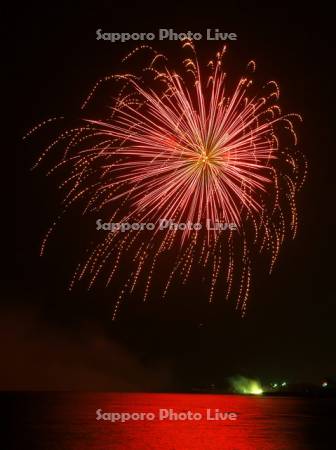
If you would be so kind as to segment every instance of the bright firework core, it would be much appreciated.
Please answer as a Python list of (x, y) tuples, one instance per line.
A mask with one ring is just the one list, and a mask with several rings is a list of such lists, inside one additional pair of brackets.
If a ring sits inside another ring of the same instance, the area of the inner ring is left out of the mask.
[(211, 151), (209, 152), (206, 151), (199, 156), (199, 162), (204, 168), (211, 165), (216, 163), (216, 159), (211, 155)]
[[(124, 277), (119, 295), (114, 299), (114, 319), (124, 297), (139, 289), (145, 302), (148, 298), (153, 279), (161, 283), (164, 298), (172, 282), (178, 280), (185, 284), (198, 269), (209, 287), (209, 302), (213, 301), (219, 279), (226, 285), (217, 293), (226, 298), (235, 297), (237, 309), (245, 313), (250, 287), (254, 254), (263, 252), (268, 255), (271, 272), (286, 237), (294, 237), (297, 229), (296, 196), (305, 178), (304, 160), (298, 150), (294, 122), (302, 120), (298, 114), (283, 115), (279, 103), (279, 86), (273, 81), (266, 83), (263, 88), (251, 91), (253, 83), (248, 75), (242, 76), (231, 89), (222, 66), (226, 47), (201, 70), (192, 41), (185, 41), (182, 47), (192, 55), (184, 60), (181, 73), (169, 68), (168, 59), (147, 46), (139, 47), (123, 60), (127, 64), (142, 51), (150, 55), (149, 64), (139, 72), (112, 75), (97, 83), (83, 105), (85, 111), (96, 90), (108, 81), (114, 81), (119, 88), (108, 117), (87, 120), (78, 127), (65, 131), (44, 152), (39, 161), (55, 146), (65, 142), (65, 153), (49, 173), (69, 168), (61, 185), (65, 190), (64, 213), (76, 202), (82, 202), (84, 214), (105, 215), (105, 222), (124, 223), (154, 223), (165, 220), (181, 223), (221, 222), (238, 224), (239, 232), (224, 233), (220, 230), (197, 231), (193, 230), (142, 233), (135, 231), (129, 233), (111, 232), (88, 250), (88, 256), (78, 265), (71, 282), (71, 288), (86, 277), (90, 287), (102, 277), (108, 286), (115, 278), (122, 279), (121, 266), (130, 267), (129, 273)], [(165, 274), (161, 269), (168, 254), (173, 262)], [(255, 64), (252, 60), (247, 67), (247, 72), (254, 72)], [(56, 225), (55, 221), (42, 245), (43, 253), (48, 236)], [(144, 73), (152, 79), (145, 81)]]

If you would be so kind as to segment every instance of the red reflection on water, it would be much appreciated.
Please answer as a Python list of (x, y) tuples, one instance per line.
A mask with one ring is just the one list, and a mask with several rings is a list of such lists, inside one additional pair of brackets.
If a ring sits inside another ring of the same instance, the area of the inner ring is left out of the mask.
[[(208, 395), (169, 394), (82, 394), (70, 393), (61, 395), (49, 410), (52, 416), (48, 420), (49, 426), (41, 427), (42, 434), (52, 442), (58, 442), (57, 450), (69, 449), (74, 450), (122, 450), (140, 450), (144, 449), (163, 450), (286, 450), (300, 450), (307, 449), (303, 442), (303, 426), (298, 410), (298, 399), (261, 397)], [(98, 408), (102, 413), (113, 412), (139, 412), (156, 414), (155, 420), (133, 421), (111, 423), (110, 421), (96, 420)], [(172, 409), (175, 413), (183, 412), (202, 413), (202, 420), (159, 420), (159, 409)], [(216, 409), (222, 412), (234, 412), (238, 414), (237, 420), (207, 420), (206, 410), (210, 410), (213, 418)], [(54, 448), (49, 446), (44, 448)]]

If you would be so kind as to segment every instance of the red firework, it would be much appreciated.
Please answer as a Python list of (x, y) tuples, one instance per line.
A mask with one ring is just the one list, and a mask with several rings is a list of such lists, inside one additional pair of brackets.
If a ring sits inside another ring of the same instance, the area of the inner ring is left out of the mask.
[[(39, 163), (50, 149), (63, 142), (66, 148), (61, 160), (50, 172), (66, 167), (70, 170), (62, 185), (65, 190), (64, 211), (78, 201), (84, 201), (84, 213), (102, 214), (105, 223), (113, 224), (89, 253), (88, 257), (77, 267), (70, 286), (87, 276), (90, 288), (101, 274), (107, 278), (107, 286), (118, 273), (126, 257), (131, 267), (121, 290), (115, 299), (113, 315), (115, 319), (122, 298), (141, 284), (144, 302), (148, 296), (153, 277), (166, 277), (162, 290), (164, 296), (175, 277), (186, 282), (196, 268), (208, 276), (210, 303), (213, 299), (218, 278), (222, 275), (226, 281), (225, 298), (234, 292), (237, 307), (244, 315), (250, 287), (252, 252), (264, 250), (270, 254), (271, 271), (286, 236), (295, 236), (297, 225), (295, 199), (305, 177), (305, 161), (296, 149), (297, 141), (293, 123), (302, 119), (297, 113), (283, 115), (279, 106), (279, 88), (275, 81), (268, 82), (260, 92), (252, 95), (253, 85), (249, 76), (240, 77), (234, 89), (228, 88), (227, 75), (222, 68), (225, 48), (201, 71), (192, 42), (186, 40), (182, 46), (191, 51), (191, 57), (184, 60), (182, 74), (170, 69), (166, 57), (145, 46), (140, 47), (125, 58), (126, 62), (141, 49), (151, 52), (152, 56), (141, 77), (132, 74), (112, 75), (97, 83), (84, 104), (85, 108), (102, 81), (113, 80), (122, 86), (111, 108), (111, 115), (103, 120), (87, 120), (85, 125), (70, 129), (60, 135), (39, 158)], [(164, 273), (162, 266), (167, 254), (174, 254), (174, 262)], [(114, 224), (133, 224), (128, 231)], [(252, 60), (246, 68), (254, 73), (255, 64)], [(42, 246), (42, 251), (56, 221), (48, 232)], [(235, 272), (239, 282), (234, 290)], [(154, 229), (146, 228), (149, 222)]]

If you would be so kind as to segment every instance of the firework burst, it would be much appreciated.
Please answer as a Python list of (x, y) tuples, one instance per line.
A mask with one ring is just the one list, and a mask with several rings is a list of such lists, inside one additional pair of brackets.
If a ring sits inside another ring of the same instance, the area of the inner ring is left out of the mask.
[[(83, 104), (84, 111), (102, 85), (110, 80), (118, 86), (118, 93), (110, 106), (109, 116), (103, 119), (86, 119), (81, 126), (65, 130), (38, 159), (37, 166), (54, 147), (63, 147), (62, 157), (48, 173), (65, 170), (66, 175), (61, 186), (65, 191), (63, 213), (80, 201), (85, 214), (100, 214), (106, 223), (154, 224), (154, 230), (133, 228), (129, 233), (117, 228), (99, 235), (101, 239), (88, 251), (87, 256), (77, 267), (69, 288), (86, 277), (90, 288), (100, 278), (105, 279), (108, 286), (116, 277), (122, 277), (120, 267), (128, 262), (129, 271), (118, 294), (114, 298), (113, 319), (117, 313), (122, 299), (139, 288), (146, 302), (154, 279), (161, 284), (162, 297), (166, 296), (170, 285), (177, 280), (185, 284), (198, 271), (209, 287), (209, 302), (213, 301), (219, 279), (225, 279), (225, 292), (216, 292), (226, 298), (234, 297), (236, 308), (244, 315), (250, 288), (253, 256), (261, 252), (268, 253), (270, 272), (274, 266), (285, 238), (295, 235), (297, 228), (296, 196), (304, 181), (306, 163), (297, 147), (297, 137), (293, 125), (302, 120), (298, 114), (282, 114), (279, 104), (279, 86), (272, 80), (258, 90), (254, 88), (251, 75), (255, 70), (255, 62), (249, 62), (245, 75), (231, 89), (223, 65), (225, 46), (204, 69), (200, 67), (192, 41), (184, 41), (183, 46), (191, 55), (183, 61), (181, 73), (170, 68), (167, 58), (146, 46), (139, 47), (123, 60), (126, 64), (141, 51), (151, 55), (140, 76), (129, 73), (107, 77), (97, 83)], [(42, 244), (42, 254), (50, 234), (57, 224), (57, 219), (48, 232)], [(163, 230), (157, 225), (164, 223), (174, 224)], [(227, 230), (217, 224), (231, 224)]]

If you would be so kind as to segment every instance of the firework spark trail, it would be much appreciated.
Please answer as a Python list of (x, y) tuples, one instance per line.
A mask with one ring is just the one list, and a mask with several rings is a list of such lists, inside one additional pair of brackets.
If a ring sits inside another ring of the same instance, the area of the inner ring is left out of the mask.
[[(127, 256), (133, 264), (115, 303), (114, 319), (123, 297), (142, 283), (145, 301), (148, 297), (152, 279), (164, 276), (160, 268), (168, 254), (175, 261), (168, 266), (163, 292), (164, 297), (175, 276), (185, 283), (197, 267), (209, 275), (209, 301), (212, 302), (221, 272), (226, 280), (226, 297), (232, 294), (234, 277), (238, 280), (236, 290), (236, 306), (244, 315), (251, 282), (251, 266), (253, 253), (265, 251), (270, 254), (270, 271), (274, 265), (286, 236), (295, 236), (298, 224), (295, 198), (304, 181), (306, 166), (301, 154), (294, 147), (298, 144), (293, 122), (301, 120), (298, 114), (283, 115), (278, 103), (280, 92), (277, 82), (267, 82), (265, 87), (251, 95), (252, 81), (248, 76), (242, 76), (234, 88), (228, 87), (227, 76), (223, 69), (224, 47), (202, 72), (192, 42), (186, 41), (182, 47), (191, 50), (192, 56), (183, 61), (184, 74), (168, 68), (168, 59), (146, 46), (136, 49), (123, 59), (126, 63), (141, 50), (153, 53), (149, 64), (141, 73), (153, 77), (151, 81), (135, 74), (111, 75), (96, 83), (82, 106), (86, 108), (103, 82), (112, 81), (122, 85), (111, 109), (111, 116), (107, 119), (86, 119), (87, 125), (64, 131), (40, 156), (37, 165), (60, 143), (66, 142), (62, 158), (48, 173), (53, 173), (69, 166), (70, 172), (60, 186), (65, 190), (63, 211), (67, 211), (76, 202), (85, 200), (83, 213), (103, 213), (109, 217), (107, 221), (157, 224), (161, 219), (186, 224), (223, 222), (237, 224), (236, 232), (213, 229), (191, 230), (187, 227), (181, 231), (176, 229), (146, 233), (139, 231), (124, 233), (117, 231), (111, 232), (100, 241), (78, 267), (71, 281), (71, 286), (87, 276), (90, 288), (100, 276), (107, 276), (107, 286)], [(42, 246), (43, 252), (47, 240), (62, 215), (60, 215), (48, 232)], [(247, 67), (249, 71), (255, 72), (255, 62), (251, 61)], [(38, 124), (32, 131), (40, 129)]]

